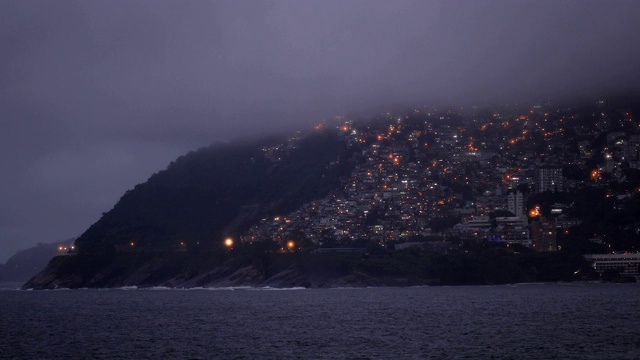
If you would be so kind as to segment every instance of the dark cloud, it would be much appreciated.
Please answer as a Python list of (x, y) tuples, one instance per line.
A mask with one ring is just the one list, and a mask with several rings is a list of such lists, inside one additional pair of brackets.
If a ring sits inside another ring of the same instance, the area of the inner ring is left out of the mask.
[(3, 173), (0, 194), (0, 262), (18, 249), (79, 234), (115, 203), (121, 194), (186, 151), (217, 141), (294, 127), (303, 129), (320, 118), (342, 112), (361, 111), (395, 103), (529, 99), (597, 93), (635, 86), (640, 79), (637, 59), (640, 54), (640, 4), (636, 1), (454, 1), (169, 1), (0, 1), (0, 165)]

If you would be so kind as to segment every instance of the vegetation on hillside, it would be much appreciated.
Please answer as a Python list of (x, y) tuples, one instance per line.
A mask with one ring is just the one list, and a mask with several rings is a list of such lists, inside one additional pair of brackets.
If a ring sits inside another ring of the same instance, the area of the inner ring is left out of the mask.
[(262, 141), (217, 145), (190, 153), (171, 163), (166, 170), (153, 175), (148, 181), (126, 192), (111, 211), (107, 212), (78, 239), (77, 243), (80, 253), (107, 253), (130, 248), (153, 251), (168, 251), (184, 249), (193, 253), (218, 247), (223, 236), (233, 235), (269, 214), (291, 211), (308, 201), (324, 196), (339, 183), (341, 176), (350, 172), (353, 166), (350, 162), (337, 160), (350, 158), (346, 144), (329, 131), (314, 133), (301, 139), (295, 148), (286, 151), (284, 161), (273, 161), (264, 156), (262, 148), (269, 146), (270, 141)]

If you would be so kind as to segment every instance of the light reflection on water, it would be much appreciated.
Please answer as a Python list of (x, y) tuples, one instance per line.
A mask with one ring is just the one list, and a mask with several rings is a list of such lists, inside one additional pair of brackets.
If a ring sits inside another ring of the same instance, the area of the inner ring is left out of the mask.
[(344, 289), (303, 289), (284, 291), (243, 289), (174, 291), (134, 290), (0, 291), (1, 310), (0, 357), (17, 358), (230, 358), (249, 359), (317, 358), (492, 358), (631, 359), (640, 357), (640, 338), (635, 320), (640, 319), (640, 284), (550, 284), (544, 285)]

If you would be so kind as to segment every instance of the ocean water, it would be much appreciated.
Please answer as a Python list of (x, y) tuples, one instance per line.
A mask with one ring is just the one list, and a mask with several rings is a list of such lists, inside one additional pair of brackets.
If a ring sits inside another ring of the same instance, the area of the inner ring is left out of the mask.
[(15, 359), (144, 359), (517, 359), (640, 359), (640, 284), (525, 284), (511, 286), (336, 289), (195, 289), (191, 290), (139, 289), (22, 291), (5, 289), (0, 292), (0, 358)]

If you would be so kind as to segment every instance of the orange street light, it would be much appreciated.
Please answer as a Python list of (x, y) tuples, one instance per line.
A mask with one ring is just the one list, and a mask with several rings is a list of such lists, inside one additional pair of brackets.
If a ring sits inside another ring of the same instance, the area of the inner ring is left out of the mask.
[(234, 242), (232, 238), (226, 238), (224, 241), (224, 245), (229, 248), (231, 248), (232, 247)]
[(539, 217), (541, 215), (540, 211), (540, 207), (538, 206), (536, 206), (530, 210), (529, 213), (529, 217), (535, 218), (533, 217)]

